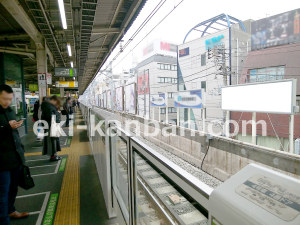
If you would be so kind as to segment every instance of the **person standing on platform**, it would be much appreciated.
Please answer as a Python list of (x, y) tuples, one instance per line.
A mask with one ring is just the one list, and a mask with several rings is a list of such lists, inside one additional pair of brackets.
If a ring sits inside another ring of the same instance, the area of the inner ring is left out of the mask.
[(49, 101), (44, 101), (41, 106), (42, 112), (42, 114), (41, 119), (47, 122), (48, 124), (48, 128), (50, 129), (45, 129), (45, 133), (48, 133), (48, 135), (44, 137), (43, 146), (43, 155), (49, 155), (50, 157), (50, 161), (57, 161), (61, 160), (61, 157), (57, 156), (57, 152), (62, 150), (61, 149), (60, 144), (59, 137), (51, 137), (50, 131), (51, 129), (52, 116), (55, 115), (56, 121), (54, 122), (59, 123), (60, 123), (59, 113), (57, 109), (60, 107), (60, 102), (59, 98), (55, 95), (51, 96)]
[(71, 99), (72, 98), (68, 97), (63, 105), (63, 108), (65, 112), (66, 116), (66, 127), (69, 127), (69, 123), (71, 111)]
[(76, 107), (77, 105), (76, 100), (75, 98), (72, 102), (73, 112), (76, 113)]
[(20, 171), (22, 165), (25, 164), (24, 151), (24, 147), (21, 142), (17, 128), (21, 127), (23, 120), (16, 121), (15, 111), (9, 107), (12, 101), (14, 95), (11, 87), (7, 85), (0, 85), (0, 225), (10, 225), (10, 218), (17, 219), (27, 217), (29, 214), (26, 212), (21, 213), (16, 211), (14, 205), (18, 190), (18, 178)]

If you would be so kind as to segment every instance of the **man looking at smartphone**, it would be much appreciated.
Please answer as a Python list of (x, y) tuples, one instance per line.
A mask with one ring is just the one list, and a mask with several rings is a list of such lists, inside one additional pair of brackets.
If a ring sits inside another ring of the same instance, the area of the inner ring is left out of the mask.
[(26, 217), (30, 214), (26, 213), (20, 213), (16, 211), (14, 205), (18, 190), (18, 177), (20, 170), (21, 165), (25, 163), (24, 154), (24, 147), (21, 142), (17, 128), (21, 126), (24, 120), (16, 121), (15, 112), (9, 107), (12, 101), (14, 95), (11, 87), (7, 85), (0, 85), (0, 225), (10, 225), (10, 218), (17, 219)]

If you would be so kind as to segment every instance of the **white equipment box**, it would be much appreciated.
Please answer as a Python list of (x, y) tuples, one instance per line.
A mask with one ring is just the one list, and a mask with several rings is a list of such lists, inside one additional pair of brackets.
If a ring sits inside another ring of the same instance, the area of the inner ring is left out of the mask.
[(213, 191), (209, 199), (210, 205), (210, 211), (209, 220), (211, 225), (300, 225), (300, 180), (266, 168), (255, 164), (250, 164), (222, 184)]

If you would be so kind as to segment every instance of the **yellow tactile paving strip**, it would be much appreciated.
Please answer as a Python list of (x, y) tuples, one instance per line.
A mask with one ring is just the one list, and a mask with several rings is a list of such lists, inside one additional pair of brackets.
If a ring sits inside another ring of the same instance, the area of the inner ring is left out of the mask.
[(42, 152), (34, 152), (32, 153), (26, 153), (23, 155), (28, 156), (42, 155)]
[(77, 117), (81, 116), (77, 113), (74, 128), (74, 135), (70, 147), (66, 148), (63, 148), (59, 155), (64, 155), (68, 154), (68, 158), (63, 180), (61, 191), (59, 196), (59, 200), (55, 217), (54, 225), (80, 225), (80, 183), (79, 174), (80, 168), (79, 164), (80, 156), (85, 155), (91, 155), (88, 142), (79, 142), (79, 135), (80, 131), (76, 127), (82, 120)]

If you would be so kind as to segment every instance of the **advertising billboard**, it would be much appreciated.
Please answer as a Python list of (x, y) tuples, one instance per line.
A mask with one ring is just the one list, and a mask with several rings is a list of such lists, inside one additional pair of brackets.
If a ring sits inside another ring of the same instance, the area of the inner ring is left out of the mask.
[(123, 92), (123, 87), (119, 87), (115, 89), (116, 96), (115, 109), (119, 111), (123, 111), (123, 106), (124, 100), (123, 95), (124, 97)]
[(111, 100), (111, 90), (109, 90), (105, 93), (107, 93), (107, 107), (108, 109), (112, 109)]
[(103, 102), (103, 95), (101, 94), (99, 94), (99, 107), (104, 107), (102, 106)]
[(47, 87), (46, 78), (46, 74), (40, 73), (38, 73), (38, 82), (39, 92), (39, 96), (42, 97), (47, 96)]
[(179, 50), (179, 57), (183, 57), (189, 55), (189, 47), (182, 49)]
[(137, 113), (138, 115), (143, 117), (147, 119), (149, 119), (150, 113), (149, 114), (150, 110), (150, 100), (149, 102), (150, 95), (148, 94), (144, 94), (146, 95), (138, 95), (137, 101), (138, 101), (137, 109)]
[(222, 110), (232, 111), (251, 112), (275, 113), (286, 114), (293, 114), (293, 108), (296, 104), (296, 78), (291, 80), (273, 81), (274, 82), (254, 83), (242, 85), (228, 86), (222, 87)]
[(200, 88), (199, 90), (183, 91), (175, 93), (174, 94), (174, 107), (183, 108), (203, 108), (202, 99), (202, 91)]
[(141, 73), (141, 74), (137, 76), (138, 93), (138, 95), (147, 94), (149, 94), (149, 77), (148, 70), (146, 71), (142, 71), (145, 73)]
[(99, 106), (99, 95), (95, 95), (95, 105), (98, 106)]
[(52, 85), (52, 74), (51, 73), (47, 73), (46, 76), (46, 81), (48, 85)]
[(135, 83), (133, 83), (126, 86), (125, 87), (125, 111), (129, 113), (134, 114), (136, 113), (136, 100)]
[(280, 45), (297, 42), (300, 41), (300, 8), (295, 10), (291, 11), (280, 14), (266, 18), (255, 21), (251, 23), (251, 49), (254, 50)]
[(138, 71), (137, 82), (137, 92), (138, 96), (137, 97), (138, 101), (137, 106), (138, 111), (138, 115), (142, 116), (146, 118), (149, 118), (150, 106), (150, 94), (149, 75), (149, 70)]
[(166, 95), (165, 93), (161, 93), (159, 94), (151, 94), (150, 97), (151, 106), (156, 107), (165, 107), (167, 106)]
[(172, 43), (158, 39), (156, 39), (148, 45), (142, 49), (142, 54), (141, 61), (142, 61), (152, 56), (157, 54), (162, 55), (166, 55), (170, 56), (177, 57), (177, 44)]
[(38, 91), (38, 84), (29, 84), (29, 91)]
[(107, 94), (105, 90), (102, 94), (103, 102), (103, 108), (107, 108)]

